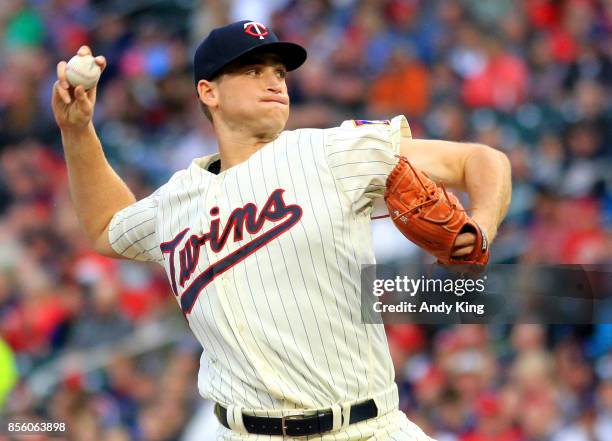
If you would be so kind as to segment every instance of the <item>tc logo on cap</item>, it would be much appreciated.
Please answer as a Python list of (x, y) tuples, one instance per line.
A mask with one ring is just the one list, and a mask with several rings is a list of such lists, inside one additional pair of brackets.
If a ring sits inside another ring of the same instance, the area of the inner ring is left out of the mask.
[(265, 36), (269, 34), (269, 32), (265, 25), (257, 22), (248, 22), (244, 24), (244, 32), (249, 35), (256, 37), (263, 40)]

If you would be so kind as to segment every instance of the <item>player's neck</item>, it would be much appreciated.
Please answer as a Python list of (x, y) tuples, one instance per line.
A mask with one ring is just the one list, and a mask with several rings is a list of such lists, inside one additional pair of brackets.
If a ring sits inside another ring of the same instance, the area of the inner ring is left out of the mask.
[(217, 131), (221, 164), (221, 172), (245, 161), (265, 145), (271, 142), (278, 137), (279, 133), (271, 134), (250, 134), (238, 132), (221, 131)]

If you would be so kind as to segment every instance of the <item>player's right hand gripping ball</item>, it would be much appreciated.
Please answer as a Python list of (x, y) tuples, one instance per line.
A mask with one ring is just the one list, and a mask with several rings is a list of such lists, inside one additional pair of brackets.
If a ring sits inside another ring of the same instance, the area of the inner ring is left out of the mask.
[(95, 86), (99, 79), (101, 74), (101, 69), (92, 55), (76, 55), (68, 61), (66, 68), (66, 78), (71, 85), (75, 87), (81, 85), (83, 86), (85, 90), (88, 90)]
[[(387, 179), (386, 186), (385, 199), (391, 218), (398, 229), (410, 240), (436, 257), (441, 264), (469, 264), (486, 265), (489, 258), (488, 242), (485, 235), (477, 224), (469, 217), (456, 196), (436, 184), (423, 173), (413, 168), (406, 157), (400, 156), (400, 160)], [(451, 256), (458, 234), (470, 232), (476, 235), (476, 241), (473, 251), (468, 255), (457, 258)]]

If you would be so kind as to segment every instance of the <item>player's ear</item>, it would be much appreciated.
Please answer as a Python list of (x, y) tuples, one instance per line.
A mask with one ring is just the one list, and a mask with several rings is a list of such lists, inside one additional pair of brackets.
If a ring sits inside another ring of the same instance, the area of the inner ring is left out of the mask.
[(197, 89), (200, 100), (203, 103), (208, 107), (216, 107), (218, 99), (216, 83), (213, 81), (204, 80), (200, 80), (197, 85)]

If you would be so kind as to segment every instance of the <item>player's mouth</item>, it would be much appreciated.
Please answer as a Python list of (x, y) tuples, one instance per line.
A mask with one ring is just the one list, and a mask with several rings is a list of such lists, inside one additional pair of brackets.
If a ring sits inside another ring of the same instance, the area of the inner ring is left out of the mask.
[(277, 103), (285, 105), (288, 105), (288, 99), (287, 97), (279, 96), (275, 96), (273, 97), (267, 97), (261, 100), (263, 102), (268, 102)]

